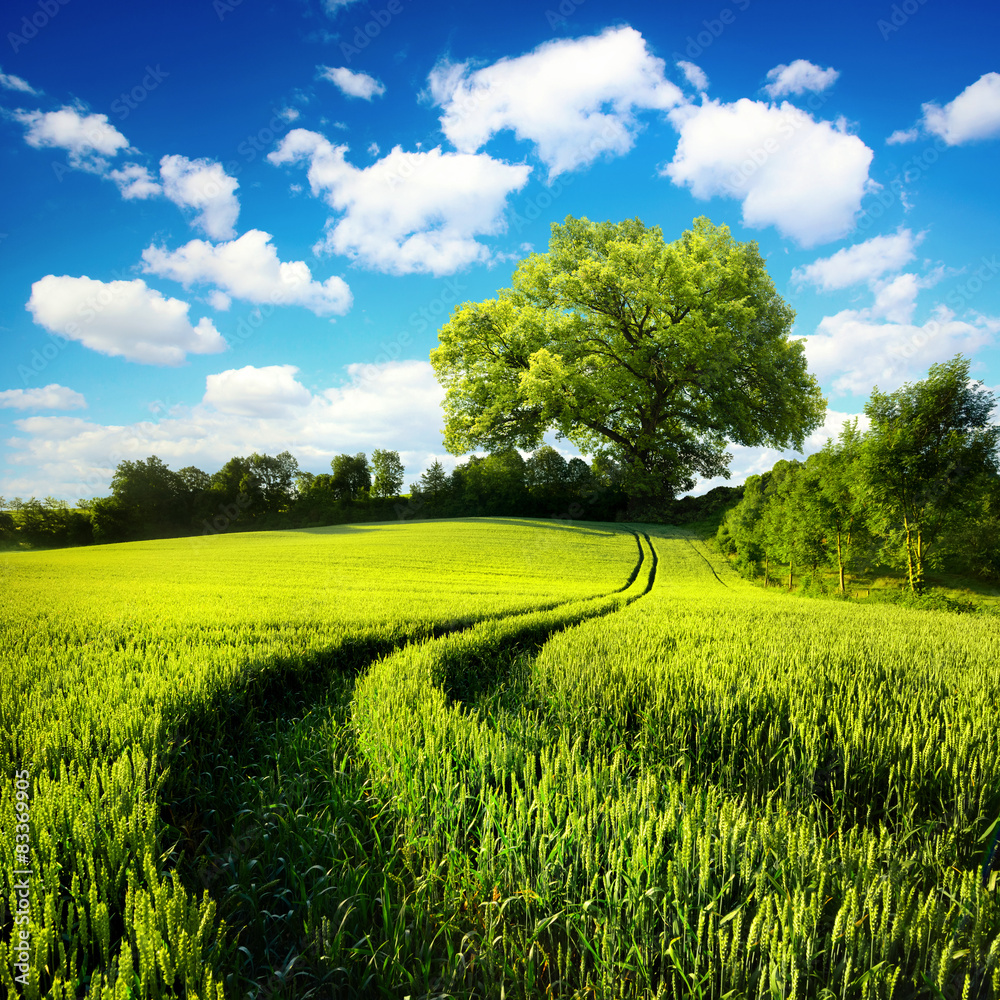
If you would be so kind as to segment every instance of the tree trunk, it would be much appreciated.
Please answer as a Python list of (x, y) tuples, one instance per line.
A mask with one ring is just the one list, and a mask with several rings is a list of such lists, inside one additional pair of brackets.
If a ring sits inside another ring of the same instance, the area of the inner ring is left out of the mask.
[(841, 540), (841, 532), (838, 528), (837, 533), (837, 550), (839, 577), (839, 589), (841, 594), (845, 594), (845, 576)]
[(915, 560), (916, 593), (922, 594), (924, 587), (924, 554), (921, 531), (919, 527), (916, 533)]
[(769, 556), (765, 553), (764, 568), (764, 585), (765, 589), (769, 586)]
[(913, 553), (913, 548), (910, 523), (904, 515), (904, 524), (906, 536), (906, 544), (908, 564), (908, 574), (911, 593), (917, 593), (915, 581), (915, 571)]
[(789, 565), (788, 589), (790, 592), (793, 588), (793, 564), (791, 561)]

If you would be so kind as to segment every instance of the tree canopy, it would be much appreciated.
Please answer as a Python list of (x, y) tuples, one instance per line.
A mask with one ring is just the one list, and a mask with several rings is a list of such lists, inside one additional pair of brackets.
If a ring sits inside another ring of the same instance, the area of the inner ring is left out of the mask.
[(867, 504), (879, 529), (898, 542), (905, 555), (911, 590), (921, 591), (929, 552), (946, 528), (969, 516), (983, 493), (983, 484), (998, 473), (997, 447), (1000, 440), (1000, 428), (989, 421), (996, 397), (979, 382), (969, 381), (970, 361), (959, 354), (952, 361), (931, 366), (926, 380), (907, 384), (893, 393), (881, 393), (876, 387), (864, 409), (872, 423), (860, 453), (859, 473)]
[(382, 449), (375, 449), (372, 454), (371, 467), (374, 473), (371, 489), (371, 496), (377, 498), (396, 497), (400, 492), (404, 479), (405, 469), (398, 452)]
[(331, 485), (334, 495), (343, 500), (351, 500), (362, 499), (370, 494), (372, 483), (370, 466), (364, 453), (360, 452), (355, 455), (342, 454), (335, 456), (331, 462), (332, 474)]
[(871, 427), (861, 433), (856, 420), (846, 423), (839, 437), (802, 463), (779, 461), (769, 473), (748, 478), (743, 500), (728, 513), (718, 536), (723, 550), (736, 556), (739, 567), (751, 577), (763, 560), (766, 583), (768, 559), (775, 558), (788, 565), (790, 589), (795, 566), (813, 568), (825, 561), (838, 567), (840, 592), (845, 593), (847, 570), (876, 563), (905, 569), (911, 595), (924, 591), (926, 569), (948, 565), (995, 579), (1000, 570), (997, 541), (1000, 536), (1000, 427), (990, 421), (996, 396), (969, 377), (970, 361), (960, 355), (947, 362), (931, 365), (927, 378), (886, 394), (874, 388), (865, 409)]
[(437, 377), (445, 388), (445, 446), (456, 455), (475, 449), (538, 448), (547, 430), (619, 465), (629, 497), (669, 498), (692, 487), (696, 477), (728, 476), (726, 442), (801, 449), (805, 435), (821, 424), (826, 406), (819, 387), (807, 370), (802, 342), (788, 339), (795, 314), (776, 292), (755, 242), (736, 243), (727, 228), (700, 217), (678, 240), (667, 244), (659, 227), (646, 227), (639, 219), (601, 223), (568, 217), (563, 225), (553, 224), (548, 253), (531, 255), (516, 267), (511, 288), (501, 289), (495, 298), (459, 306), (439, 332), (439, 345), (430, 355)]

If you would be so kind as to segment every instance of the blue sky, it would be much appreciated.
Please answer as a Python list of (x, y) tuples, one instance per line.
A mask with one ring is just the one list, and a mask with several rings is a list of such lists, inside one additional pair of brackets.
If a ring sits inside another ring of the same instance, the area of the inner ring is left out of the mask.
[[(453, 465), (441, 442), (441, 392), (427, 363), (439, 327), (457, 302), (487, 298), (507, 284), (517, 259), (547, 247), (550, 225), (570, 215), (600, 220), (637, 217), (674, 240), (700, 214), (759, 244), (777, 287), (797, 312), (795, 331), (830, 402), (827, 423), (807, 443), (813, 451), (862, 407), (873, 385), (892, 390), (960, 351), (972, 358), (972, 376), (1000, 389), (1000, 235), (996, 175), (1000, 150), (1000, 9), (970, 2), (842, 3), (806, 15), (801, 3), (736, 0), (673, 5), (597, 0), (457, 4), (423, 0), (325, 1), (201, 0), (170, 4), (72, 0), (14, 0), (0, 18), (0, 184), (1, 495), (69, 498), (105, 495), (116, 463), (156, 454), (174, 469), (193, 464), (212, 473), (232, 455), (290, 450), (305, 470), (323, 472), (336, 453), (398, 449), (411, 481), (436, 458)], [(771, 467), (779, 452), (733, 446), (732, 483)]]

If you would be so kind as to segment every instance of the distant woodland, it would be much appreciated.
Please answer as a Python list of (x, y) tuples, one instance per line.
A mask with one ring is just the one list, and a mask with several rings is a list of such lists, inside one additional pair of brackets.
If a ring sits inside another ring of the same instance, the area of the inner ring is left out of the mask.
[[(512, 449), (469, 459), (449, 473), (436, 461), (403, 493), (403, 465), (397, 452), (377, 449), (371, 454), (337, 455), (328, 474), (302, 472), (292, 454), (236, 456), (212, 474), (191, 466), (174, 471), (154, 455), (145, 460), (121, 462), (113, 475), (110, 497), (78, 502), (75, 508), (58, 499), (0, 500), (0, 538), (6, 547), (55, 547), (233, 531), (312, 527), (341, 523), (475, 516), (510, 516), (584, 520), (615, 520), (625, 509), (627, 498), (619, 483), (619, 471), (612, 462), (567, 460), (555, 449), (545, 445), (526, 457)], [(683, 499), (670, 506), (675, 519), (694, 521), (741, 497), (743, 489), (720, 487), (704, 497)]]

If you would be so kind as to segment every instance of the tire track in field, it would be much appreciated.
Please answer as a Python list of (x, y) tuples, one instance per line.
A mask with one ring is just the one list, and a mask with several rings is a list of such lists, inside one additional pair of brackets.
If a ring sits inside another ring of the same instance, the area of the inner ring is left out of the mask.
[[(633, 568), (625, 584), (621, 587), (610, 592), (612, 593), (620, 593), (629, 589), (636, 579), (644, 561), (645, 555), (638, 532), (632, 531), (631, 533), (636, 541), (639, 553), (638, 561)], [(651, 544), (649, 549), (653, 550)]]
[(728, 589), (728, 585), (719, 577), (714, 568), (708, 559), (693, 543), (690, 539), (686, 539), (687, 543), (699, 556), (706, 564), (712, 574), (719, 583)]
[(647, 585), (645, 589), (639, 597), (645, 596), (652, 590), (655, 580), (658, 563), (658, 556), (655, 548), (648, 533), (642, 533), (649, 547), (653, 562), (649, 575)]

